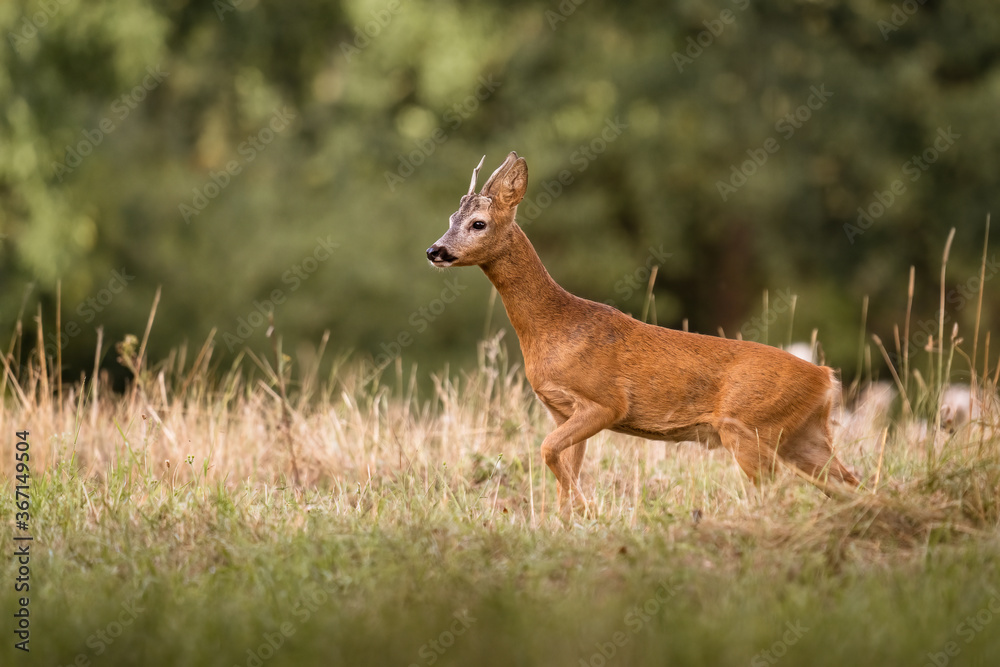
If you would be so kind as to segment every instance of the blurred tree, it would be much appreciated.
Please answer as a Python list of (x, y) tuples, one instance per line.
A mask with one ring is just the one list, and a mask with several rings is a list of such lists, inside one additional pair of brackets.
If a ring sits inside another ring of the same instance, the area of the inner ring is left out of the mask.
[[(64, 359), (75, 375), (91, 365), (95, 326), (106, 327), (106, 345), (143, 327), (155, 287), (165, 288), (150, 349), (155, 358), (186, 339), (198, 344), (215, 327), (219, 354), (263, 344), (265, 313), (272, 311), (286, 337), (313, 342), (328, 328), (334, 345), (389, 359), (471, 358), (487, 317), (488, 283), (477, 271), (432, 272), (422, 252), (441, 233), (480, 154), (494, 168), (512, 148), (530, 162), (529, 193), (518, 215), (550, 271), (567, 289), (639, 314), (650, 266), (660, 264), (655, 293), (659, 323), (761, 338), (761, 296), (798, 295), (792, 337), (805, 340), (816, 326), (830, 361), (854, 368), (862, 296), (871, 295), (870, 328), (889, 340), (904, 311), (908, 267), (917, 267), (917, 314), (928, 320), (936, 309), (941, 250), (949, 227), (958, 227), (949, 276), (949, 319), (970, 326), (984, 216), (991, 209), (1000, 162), (1000, 130), (994, 121), (1000, 95), (1000, 12), (987, 0), (963, 3), (801, 0), (652, 3), (465, 3), (440, 0), (354, 0), (344, 3), (162, 0), (11, 0), (0, 5), (5, 46), (0, 55), (0, 326), (9, 332), (19, 311), (42, 300), (52, 335), (56, 282), (62, 280)], [(783, 342), (788, 334), (788, 314), (775, 312), (768, 342)], [(985, 323), (997, 323), (997, 300), (987, 299)]]

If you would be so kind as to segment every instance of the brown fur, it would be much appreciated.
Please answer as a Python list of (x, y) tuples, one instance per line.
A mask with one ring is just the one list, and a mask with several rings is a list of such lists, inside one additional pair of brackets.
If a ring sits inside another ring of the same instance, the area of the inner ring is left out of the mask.
[[(588, 438), (605, 429), (658, 440), (695, 440), (730, 450), (742, 469), (756, 484), (774, 470), (777, 458), (796, 467), (814, 480), (824, 477), (857, 487), (859, 481), (842, 465), (833, 452), (829, 418), (840, 388), (832, 369), (811, 364), (775, 347), (682, 332), (642, 323), (609, 306), (574, 296), (559, 286), (548, 273), (514, 217), (527, 185), (527, 163), (512, 152), (477, 195), (471, 189), (452, 218), (448, 232), (428, 251), (428, 258), (437, 266), (479, 265), (498, 291), (521, 344), (527, 379), (558, 425), (542, 442), (543, 458), (558, 480), (560, 508), (569, 500), (587, 506), (578, 482)], [(486, 229), (475, 230), (471, 223), (486, 222)]]

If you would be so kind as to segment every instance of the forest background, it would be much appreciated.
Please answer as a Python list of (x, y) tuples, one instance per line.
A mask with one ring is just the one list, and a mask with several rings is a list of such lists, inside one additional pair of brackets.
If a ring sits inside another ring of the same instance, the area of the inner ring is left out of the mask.
[[(312, 349), (329, 330), (331, 347), (386, 363), (469, 364), (486, 327), (507, 325), (498, 303), (488, 313), (490, 285), (476, 270), (437, 272), (428, 268), (423, 251), (443, 232), (482, 154), (487, 175), (514, 149), (529, 160), (529, 190), (518, 216), (550, 272), (568, 290), (640, 316), (651, 269), (656, 266), (655, 317), (658, 324), (777, 343), (818, 335), (828, 362), (854, 374), (864, 298), (869, 297), (867, 328), (889, 342), (905, 314), (908, 271), (915, 266), (915, 313), (936, 313), (942, 246), (951, 226), (957, 229), (947, 275), (945, 321), (967, 330), (974, 316), (985, 217), (994, 206), (1000, 159), (1000, 12), (992, 2), (881, 1), (544, 2), (157, 0), (12, 0), (0, 9), (0, 332), (24, 320), (30, 342), (39, 306), (50, 356), (60, 337), (63, 368), (74, 380), (92, 368), (98, 327), (103, 327), (102, 366), (124, 379), (112, 347), (128, 333), (141, 334), (157, 288), (163, 292), (148, 353), (155, 361), (185, 342), (199, 346), (214, 329), (215, 361), (263, 346), (270, 311), (289, 348)], [(925, 317), (912, 323), (910, 350), (921, 349), (939, 323)], [(988, 297), (982, 309), (985, 330), (997, 323), (999, 304)], [(999, 267), (990, 255), (984, 278), (992, 281)]]

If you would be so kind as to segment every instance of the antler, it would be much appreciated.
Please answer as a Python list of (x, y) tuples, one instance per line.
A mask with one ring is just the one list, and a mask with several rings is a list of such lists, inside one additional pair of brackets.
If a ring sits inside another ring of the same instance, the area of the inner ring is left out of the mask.
[(478, 174), (485, 161), (485, 155), (484, 155), (477, 166), (473, 171), (469, 190), (468, 195), (474, 194), (475, 186), (476, 188)]

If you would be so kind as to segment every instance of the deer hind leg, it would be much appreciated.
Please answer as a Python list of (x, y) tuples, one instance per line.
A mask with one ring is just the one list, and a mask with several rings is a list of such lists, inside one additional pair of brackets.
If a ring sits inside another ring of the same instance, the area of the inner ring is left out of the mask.
[(783, 461), (797, 468), (813, 478), (820, 480), (828, 479), (856, 487), (860, 485), (859, 481), (837, 458), (832, 446), (832, 433), (824, 416), (820, 415), (807, 421), (785, 445), (779, 448), (779, 455)]
[(775, 453), (769, 442), (758, 434), (740, 425), (734, 424), (727, 424), (718, 430), (719, 438), (723, 446), (731, 452), (739, 466), (755, 486), (759, 487), (763, 480), (772, 478), (777, 464)]
[(577, 505), (584, 511), (589, 507), (587, 501), (579, 485), (578, 479), (586, 448), (586, 440), (602, 430), (612, 425), (617, 417), (615, 411), (608, 407), (589, 402), (577, 406), (576, 411), (545, 438), (541, 447), (542, 456), (546, 464), (556, 477), (558, 486), (558, 503), (560, 511), (568, 510)]

